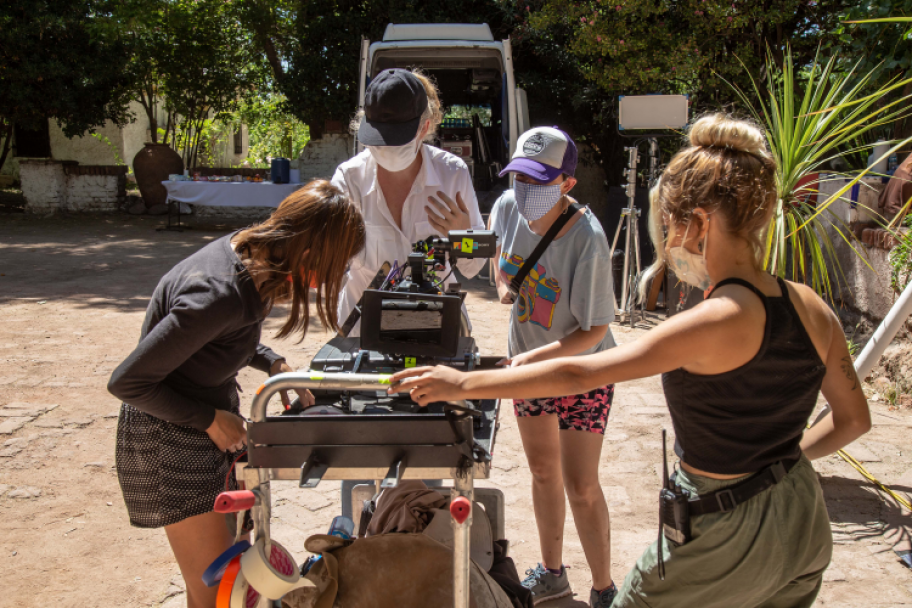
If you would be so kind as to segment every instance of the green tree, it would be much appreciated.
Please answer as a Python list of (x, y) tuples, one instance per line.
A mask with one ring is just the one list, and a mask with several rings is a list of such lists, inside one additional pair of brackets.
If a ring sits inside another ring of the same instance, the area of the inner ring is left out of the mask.
[(249, 38), (248, 31), (238, 22), (235, 3), (223, 0), (169, 0), (161, 5), (160, 21), (153, 28), (156, 41), (148, 46), (157, 50), (156, 71), (151, 81), (154, 85), (156, 76), (161, 84), (151, 90), (158, 93), (170, 115), (164, 130), (163, 143), (169, 143), (182, 154), (188, 167), (194, 167), (199, 160), (200, 145), (204, 141), (212, 121), (230, 119), (230, 114), (262, 84), (262, 65)]
[[(872, 75), (872, 84), (882, 85), (894, 78), (907, 78), (912, 76), (912, 29), (908, 20), (912, 15), (912, 0), (882, 0), (875, 2), (868, 0), (855, 3), (841, 15), (842, 23), (834, 30), (837, 38), (833, 43), (832, 51), (837, 53), (841, 51), (844, 57), (842, 68), (846, 69), (856, 61), (862, 61), (858, 67), (860, 73)], [(891, 128), (877, 134), (887, 138), (904, 139), (912, 135), (912, 120), (906, 118), (895, 121)], [(912, 83), (903, 89), (892, 94), (886, 102), (898, 96), (907, 96), (912, 93)], [(852, 23), (860, 20), (878, 20), (872, 23)], [(907, 21), (896, 21), (896, 17)]]
[(172, 40), (164, 26), (164, 15), (169, 0), (117, 0), (117, 7), (115, 13), (118, 25), (124, 38), (129, 41), (130, 49), (129, 63), (127, 69), (134, 83), (133, 96), (144, 109), (148, 122), (152, 142), (158, 143), (158, 129), (157, 110), (161, 103), (161, 60), (169, 53)]
[(618, 95), (657, 93), (689, 93), (693, 112), (729, 107), (737, 99), (721, 77), (748, 87), (749, 81), (739, 59), (755, 72), (761, 71), (768, 46), (779, 63), (789, 42), (797, 65), (811, 64), (819, 43), (838, 39), (835, 30), (851, 0), (686, 0), (673, 2), (669, 0), (504, 0), (500, 1), (514, 28), (515, 51), (518, 79), (529, 92), (530, 114), (559, 117), (576, 136), (594, 143), (612, 183), (619, 183), (623, 164), (621, 149), (624, 145), (616, 132)]
[(237, 113), (238, 122), (247, 125), (249, 138), (248, 160), (253, 164), (264, 165), (268, 156), (283, 156), (289, 158), (298, 158), (310, 139), (309, 127), (293, 115), (285, 111), (285, 99), (283, 95), (269, 94), (256, 97), (243, 105)]
[(348, 121), (356, 109), (361, 36), (379, 41), (388, 23), (489, 23), (497, 32), (503, 16), (500, 6), (490, 0), (429, 0), (419, 3), (407, 0), (249, 0), (238, 4), (242, 20), (250, 30), (256, 45), (268, 62), (278, 92), (284, 95), (286, 110), (310, 126), (312, 137), (320, 137), (325, 119)]
[(126, 69), (130, 54), (128, 43), (114, 26), (109, 3), (104, 0), (4, 0), (0, 5), (0, 167), (9, 153), (14, 126), (35, 130), (47, 119), (55, 119), (68, 137), (81, 136), (110, 120), (121, 126), (131, 119), (126, 110), (129, 101), (132, 77)]

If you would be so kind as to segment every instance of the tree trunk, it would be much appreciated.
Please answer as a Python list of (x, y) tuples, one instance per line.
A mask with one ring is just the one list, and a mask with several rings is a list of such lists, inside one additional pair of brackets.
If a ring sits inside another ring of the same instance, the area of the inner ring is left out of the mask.
[(10, 123), (4, 125), (0, 123), (0, 136), (3, 140), (2, 150), (0, 150), (0, 169), (2, 169), (11, 147), (11, 143), (13, 132), (13, 125), (11, 121)]

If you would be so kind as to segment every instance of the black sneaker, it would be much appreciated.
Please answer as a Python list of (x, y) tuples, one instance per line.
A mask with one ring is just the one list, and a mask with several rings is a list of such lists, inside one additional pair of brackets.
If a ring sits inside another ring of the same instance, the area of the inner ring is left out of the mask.
[(551, 572), (540, 563), (534, 568), (526, 570), (527, 578), (521, 583), (527, 588), (531, 590), (533, 595), (533, 605), (546, 601), (568, 596), (572, 593), (567, 575), (566, 568), (562, 566), (560, 575), (556, 575)]
[(599, 592), (592, 588), (590, 595), (590, 608), (610, 608), (618, 592), (616, 585), (612, 583), (612, 585), (600, 592)]

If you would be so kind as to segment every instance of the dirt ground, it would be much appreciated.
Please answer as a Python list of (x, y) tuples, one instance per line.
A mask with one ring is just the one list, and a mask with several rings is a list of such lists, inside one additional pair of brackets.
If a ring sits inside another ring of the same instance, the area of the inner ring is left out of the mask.
[[(162, 530), (130, 528), (114, 470), (115, 427), (119, 404), (105, 389), (109, 374), (136, 344), (147, 301), (160, 277), (176, 262), (227, 231), (226, 225), (183, 232), (155, 232), (156, 219), (116, 215), (96, 218), (35, 219), (18, 213), (0, 215), (0, 607), (55, 606), (93, 607), (184, 606), (182, 583)], [(902, 525), (911, 522), (894, 501), (885, 499), (860, 474), (836, 456), (815, 463), (823, 484), (836, 541), (835, 552), (817, 606), (912, 606), (912, 572), (902, 566), (891, 548)], [(612, 514), (613, 575), (619, 583), (643, 549), (656, 537), (661, 427), (671, 427), (659, 381), (653, 378), (620, 385), (605, 441), (600, 477)], [(508, 402), (502, 413), (492, 477), (478, 485), (498, 487), (505, 493), (507, 531), (518, 566), (523, 570), (538, 561), (538, 545), (530, 498), (530, 478)], [(905, 448), (912, 424), (909, 410), (891, 410), (882, 402), (874, 402), (874, 430), (848, 449), (877, 477), (907, 494), (912, 490), (912, 448)], [(301, 491), (293, 483), (275, 483), (273, 535), (304, 561), (303, 541), (312, 533), (324, 532), (339, 510), (338, 482), (326, 482), (315, 490)], [(484, 354), (504, 354), (507, 308), (495, 302), (494, 291), (478, 280), (469, 282), (469, 310)], [(589, 574), (568, 508), (564, 558), (576, 595), (543, 607), (588, 607)], [(327, 335), (314, 332), (301, 344), (271, 338), (278, 325), (278, 310), (268, 321), (263, 340), (297, 367), (305, 367)], [(263, 377), (247, 369), (239, 376), (246, 402)], [(619, 342), (628, 342), (649, 329), (612, 327)]]

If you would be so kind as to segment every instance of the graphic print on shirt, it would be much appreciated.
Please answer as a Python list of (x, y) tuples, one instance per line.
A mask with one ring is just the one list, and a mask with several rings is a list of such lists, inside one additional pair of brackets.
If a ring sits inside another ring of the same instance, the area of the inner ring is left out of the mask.
[[(560, 298), (562, 290), (556, 278), (547, 276), (547, 270), (539, 263), (528, 274), (517, 297), (517, 317), (520, 323), (530, 322), (547, 330), (551, 329), (555, 306)], [(499, 262), (499, 269), (506, 282), (510, 282), (524, 264), (524, 257), (517, 255), (512, 255), (507, 252), (502, 252)]]

